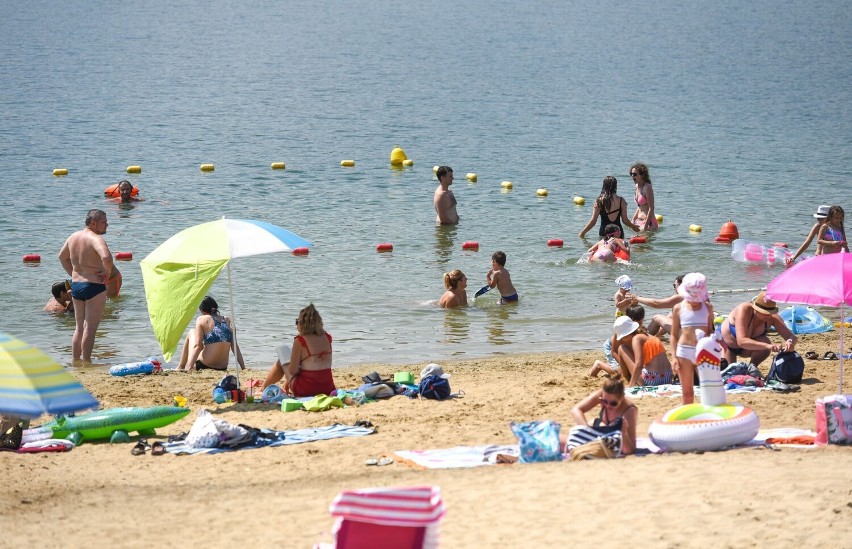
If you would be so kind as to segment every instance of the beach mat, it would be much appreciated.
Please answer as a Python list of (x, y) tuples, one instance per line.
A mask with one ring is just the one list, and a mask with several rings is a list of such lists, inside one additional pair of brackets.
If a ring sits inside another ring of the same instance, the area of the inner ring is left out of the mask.
[[(777, 450), (779, 447), (792, 448), (815, 448), (813, 441), (817, 433), (806, 429), (790, 428), (775, 428), (773, 429), (764, 429), (759, 431), (755, 438), (748, 442), (737, 445), (724, 448), (723, 450), (746, 448), (767, 447), (772, 447)], [(647, 437), (637, 437), (637, 448), (642, 448), (652, 453), (663, 453), (663, 450), (658, 447)], [(812, 441), (809, 443), (805, 441)]]
[[(661, 397), (682, 397), (682, 387), (678, 384), (664, 384), (656, 386), (638, 386), (625, 388), (625, 394), (632, 398), (639, 398), (644, 396)], [(736, 386), (734, 387), (726, 387), (725, 394), (732, 394), (753, 393), (770, 389), (766, 387), (746, 386)], [(695, 386), (695, 395), (700, 403), (699, 386)]]
[(258, 438), (255, 444), (233, 448), (198, 448), (187, 445), (184, 440), (170, 443), (164, 443), (165, 450), (170, 453), (178, 455), (197, 454), (211, 454), (227, 452), (236, 450), (251, 449), (266, 447), (273, 447), (340, 438), (365, 436), (376, 432), (374, 427), (351, 426), (340, 424), (334, 424), (329, 426), (285, 431), (278, 431), (266, 429), (259, 429), (264, 436)]

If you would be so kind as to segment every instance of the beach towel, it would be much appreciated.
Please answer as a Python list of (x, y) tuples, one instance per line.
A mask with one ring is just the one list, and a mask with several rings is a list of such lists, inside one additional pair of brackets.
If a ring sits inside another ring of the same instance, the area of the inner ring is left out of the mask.
[[(807, 441), (817, 436), (816, 433), (810, 430), (795, 428), (775, 428), (773, 429), (764, 429), (759, 431), (755, 438), (748, 442), (724, 449), (732, 449), (762, 447), (776, 445), (782, 445), (789, 448), (814, 448), (814, 444)], [(643, 437), (637, 437), (636, 447), (643, 449), (651, 453), (662, 453), (662, 450), (653, 443), (649, 438)]]
[(497, 456), (501, 454), (516, 457), (520, 455), (519, 445), (483, 445), (481, 446), (462, 446), (450, 448), (426, 450), (400, 450), (393, 452), (398, 462), (420, 469), (438, 469), (467, 468), (493, 465), (497, 463)]
[(208, 454), (218, 453), (236, 450), (297, 444), (322, 440), (328, 440), (336, 438), (365, 436), (376, 432), (374, 427), (359, 427), (340, 424), (334, 424), (329, 426), (313, 428), (308, 428), (289, 431), (279, 431), (267, 429), (257, 429), (261, 434), (253, 444), (234, 448), (197, 448), (186, 444), (186, 440), (170, 443), (163, 443), (167, 452), (178, 455), (203, 453)]
[[(625, 394), (633, 398), (639, 398), (645, 396), (678, 398), (682, 398), (682, 387), (678, 384), (664, 384), (656, 386), (638, 386), (625, 388)], [(738, 385), (732, 383), (726, 386), (726, 394), (734, 394), (751, 393), (766, 390), (764, 387), (744, 386)], [(696, 392), (696, 400), (700, 400), (700, 395)]]

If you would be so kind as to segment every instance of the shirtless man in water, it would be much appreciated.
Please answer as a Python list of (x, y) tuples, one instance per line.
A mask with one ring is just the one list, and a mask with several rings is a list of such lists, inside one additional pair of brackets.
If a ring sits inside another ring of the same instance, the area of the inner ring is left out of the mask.
[(92, 209), (86, 215), (85, 228), (70, 235), (64, 244), (59, 254), (59, 259), (63, 267), (71, 277), (71, 294), (74, 306), (76, 326), (72, 339), (72, 354), (75, 364), (81, 360), (90, 363), (96, 331), (102, 318), (107, 297), (107, 285), (111, 282), (108, 273), (113, 273), (114, 267), (112, 256), (103, 236), (106, 232), (108, 225), (106, 213), (98, 209)]
[(453, 170), (448, 166), (440, 166), (436, 173), (439, 183), (434, 195), (434, 205), (436, 212), (436, 223), (441, 224), (456, 224), (460, 221), (456, 208), (456, 199), (453, 192), (448, 188), (453, 182)]

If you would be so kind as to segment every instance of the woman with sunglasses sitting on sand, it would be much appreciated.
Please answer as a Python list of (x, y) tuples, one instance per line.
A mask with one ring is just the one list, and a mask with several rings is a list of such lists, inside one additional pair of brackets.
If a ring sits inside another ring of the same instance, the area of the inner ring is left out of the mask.
[[(577, 423), (567, 434), (560, 434), (560, 443), (566, 452), (599, 438), (613, 450), (614, 455), (625, 455), (634, 454), (636, 447), (636, 428), (638, 416), (638, 408), (631, 400), (625, 397), (624, 386), (621, 376), (604, 380), (601, 388), (593, 392), (573, 407), (571, 413)], [(596, 419), (589, 425), (586, 414), (599, 406), (600, 410)]]
[(332, 336), (324, 330), (322, 318), (312, 303), (300, 311), (295, 323), (299, 335), (295, 336), (288, 363), (282, 363), (282, 356), (274, 363), (265, 380), (261, 391), (285, 378), (284, 392), (298, 397), (322, 394), (328, 395), (336, 389), (332, 375)]

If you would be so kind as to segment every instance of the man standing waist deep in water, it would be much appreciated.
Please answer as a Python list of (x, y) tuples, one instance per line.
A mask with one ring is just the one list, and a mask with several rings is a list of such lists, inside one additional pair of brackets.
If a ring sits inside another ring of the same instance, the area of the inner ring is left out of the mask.
[(72, 339), (72, 354), (74, 363), (79, 363), (81, 357), (84, 362), (90, 362), (96, 332), (104, 312), (107, 295), (107, 285), (114, 266), (111, 253), (103, 237), (107, 230), (108, 225), (106, 213), (98, 209), (92, 209), (86, 215), (85, 228), (70, 235), (64, 244), (59, 254), (59, 259), (63, 267), (71, 277), (71, 294), (74, 305), (76, 326)]

